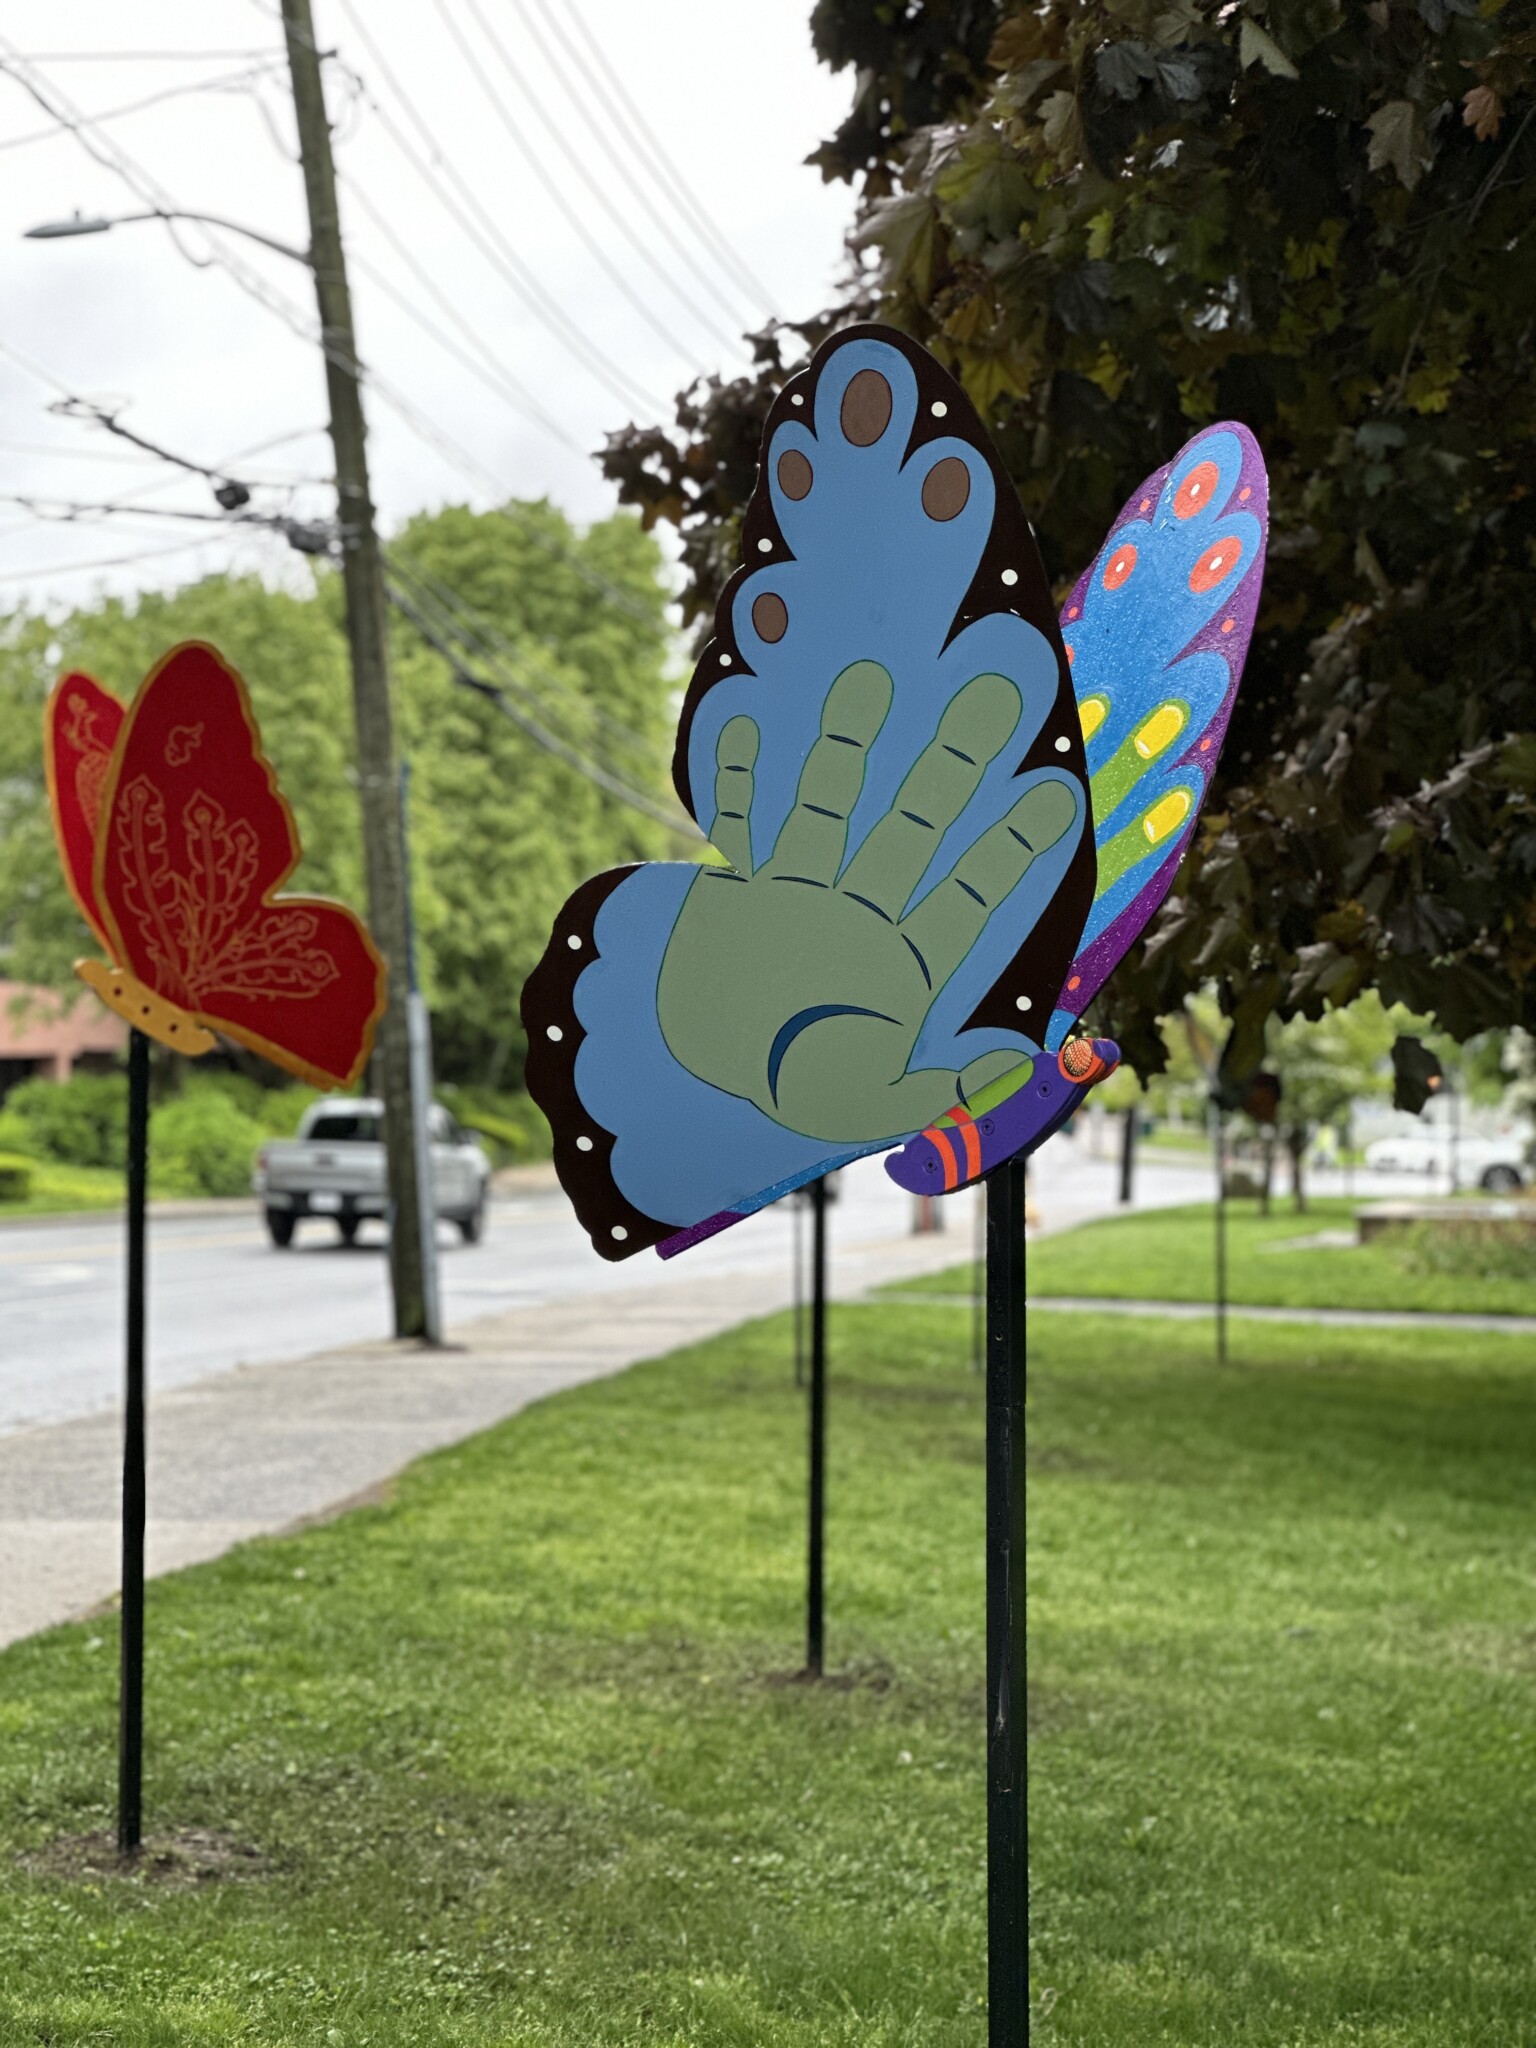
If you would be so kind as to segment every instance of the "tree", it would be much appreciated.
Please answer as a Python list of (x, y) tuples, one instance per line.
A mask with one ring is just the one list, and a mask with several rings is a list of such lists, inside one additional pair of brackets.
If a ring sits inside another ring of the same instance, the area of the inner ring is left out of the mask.
[(1293, 1196), (1297, 1212), (1305, 1212), (1304, 1160), (1318, 1129), (1347, 1125), (1356, 1101), (1386, 1098), (1390, 1093), (1388, 1061), (1393, 1039), (1414, 1020), (1387, 1012), (1374, 994), (1334, 1009), (1315, 1022), (1299, 1015), (1283, 1022), (1272, 1019), (1267, 1036), (1266, 1067), (1278, 1076), (1281, 1086), (1277, 1132), (1291, 1162)]
[(733, 559), (761, 421), (772, 395), (822, 333), (872, 312), (917, 336), (957, 373), (990, 422), (1062, 590), (1091, 556), (1128, 487), (1213, 417), (1241, 417), (1259, 433), (1271, 469), (1273, 532), (1265, 602), (1220, 777), (1174, 896), (1116, 977), (1102, 1021), (1146, 1072), (1158, 1063), (1157, 1018), (1208, 977), (1256, 1040), (1269, 1013), (1317, 1015), (1368, 988), (1436, 1017), (1455, 1038), (1525, 1019), (1536, 1009), (1536, 626), (1528, 596), (1536, 549), (1530, 338), (1536, 307), (1530, 180), (1536, 168), (1536, 33), (1528, 10), (1499, 0), (1248, 0), (930, 1), (916, 10), (819, 0), (811, 21), (819, 53), (858, 79), (852, 114), (814, 159), (859, 189), (851, 243), (861, 261), (836, 307), (756, 336), (753, 373), (686, 394), (673, 431), (631, 428), (611, 438), (604, 464), (628, 501), (681, 529), (689, 616), (706, 614)]
[[(80, 665), (126, 695), (170, 645), (189, 636), (213, 640), (247, 678), (265, 739), (295, 810), (306, 853), (293, 885), (360, 901), (362, 877), (347, 660), (337, 577), (321, 568), (309, 592), (274, 591), (255, 578), (213, 576), (173, 593), (103, 600), (53, 622), (23, 610), (0, 622), (0, 957), (15, 978), (69, 987), (71, 962), (91, 944), (59, 875), (43, 784), (41, 706), (61, 670)], [(594, 869), (680, 850), (686, 844), (599, 788), (578, 768), (548, 752), (485, 696), (455, 681), (454, 668), (404, 620), (395, 621), (399, 745), (411, 762), (411, 845), (421, 965), (441, 1075), (491, 1086), (516, 1084), (523, 1056), (516, 1001), (562, 901)], [(512, 507), (515, 517), (452, 508), (412, 521), (391, 546), (403, 577), (429, 578), (435, 601), (475, 634), (476, 660), (457, 642), (459, 665), (515, 683), (545, 729), (654, 799), (662, 796), (672, 716), (660, 550), (626, 514), (578, 533), (550, 506)]]

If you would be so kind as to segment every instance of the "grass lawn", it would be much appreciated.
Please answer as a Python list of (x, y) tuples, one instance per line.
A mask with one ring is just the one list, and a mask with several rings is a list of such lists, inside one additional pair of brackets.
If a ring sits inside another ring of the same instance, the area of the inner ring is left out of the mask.
[(124, 1175), (115, 1169), (73, 1166), (45, 1160), (29, 1161), (32, 1169), (30, 1191), (26, 1200), (0, 1202), (0, 1222), (10, 1217), (108, 1210), (122, 1207), (125, 1199)]
[[(555, 1400), (408, 1471), (387, 1503), (151, 1586), (147, 1801), (152, 1830), (215, 1831), (256, 1852), (205, 1883), (50, 1875), (48, 1843), (108, 1825), (115, 1632), (109, 1621), (63, 1628), (0, 1655), (0, 2043), (123, 2048), (717, 2048), (982, 2048), (982, 1420), (966, 1311), (917, 1301), (833, 1311), (828, 1637), (837, 1683), (799, 1685), (804, 1410), (782, 1317)], [(1236, 1371), (1175, 1326), (1043, 1313), (1032, 1320), (1031, 1679), (1035, 2041), (1084, 2048), (1536, 2048), (1535, 1835), (1536, 1359), (1520, 1339), (1247, 1326)]]
[[(1287, 1200), (1262, 1219), (1252, 1201), (1228, 1204), (1228, 1299), (1237, 1304), (1521, 1314), (1536, 1314), (1536, 1252), (1527, 1278), (1414, 1271), (1390, 1244), (1277, 1251), (1274, 1247), (1321, 1231), (1351, 1228), (1357, 1202), (1334, 1198), (1309, 1201), (1307, 1213), (1297, 1217)], [(1209, 1302), (1215, 1286), (1214, 1206), (1208, 1202), (1139, 1213), (1088, 1224), (1030, 1246), (1028, 1274), (1031, 1296), (1079, 1296)], [(972, 1264), (902, 1285), (913, 1292), (966, 1293), (975, 1286), (976, 1267)]]

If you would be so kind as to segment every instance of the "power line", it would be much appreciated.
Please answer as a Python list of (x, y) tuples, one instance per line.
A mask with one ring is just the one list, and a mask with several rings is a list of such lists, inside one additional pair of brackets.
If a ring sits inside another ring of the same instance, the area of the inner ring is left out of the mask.
[(383, 213), (354, 179), (345, 178), (346, 188), (439, 309), (452, 318), (469, 345), (482, 359), (477, 361), (365, 257), (353, 251), (351, 263), (425, 331), (508, 404), (539, 425), (575, 453), (585, 454), (574, 437), (540, 405), (535, 397), (496, 360), (494, 353), (447, 297), (394, 230)]
[[(693, 362), (691, 352), (657, 317), (605, 252), (525, 136), (490, 83), (445, 0), (434, 0), (435, 8), (476, 81), (519, 152), (554, 205), (609, 280), (664, 345)], [(455, 0), (455, 4), (473, 5), (473, 0)]]
[[(484, 37), (562, 155), (633, 250), (690, 315), (728, 350), (739, 347), (739, 334), (723, 331), (710, 313), (701, 308), (617, 209), (614, 198), (593, 174), (582, 151), (575, 147), (551, 114), (543, 99), (532, 90), (510, 52), (486, 18), (477, 0), (462, 0)], [(520, 0), (514, 0), (530, 38), (568, 93), (571, 89)], [(550, 183), (536, 154), (531, 159), (543, 182)], [(715, 293), (713, 283), (704, 276), (706, 288)], [(527, 145), (519, 138), (519, 146), (528, 154)], [(632, 186), (630, 197), (642, 197)], [(727, 305), (726, 311), (734, 321), (734, 311)], [(498, 112), (507, 118), (498, 100)]]
[(740, 257), (688, 185), (588, 26), (575, 0), (565, 0), (565, 10), (586, 45), (588, 54), (584, 60), (571, 46), (545, 0), (539, 0), (547, 21), (579, 66), (588, 76), (619, 130), (627, 134), (638, 157), (661, 187), (670, 186), (674, 202), (690, 221), (701, 240), (771, 316), (775, 310), (772, 295)]
[[(213, 253), (211, 259), (246, 293), (275, 314), (295, 333), (356, 377), (366, 377), (370, 388), (424, 441), (462, 474), (478, 480), (497, 500), (492, 509), (516, 525), (526, 524), (526, 516), (502, 502), (502, 485), (483, 465), (388, 381), (337, 351), (293, 302), (269, 285), (262, 275), (226, 248), (215, 232), (205, 228), (201, 232)], [(0, 35), (0, 70), (12, 75), (30, 96), (74, 135), (85, 152), (125, 183), (146, 205), (157, 211), (182, 212), (174, 197), (117, 144), (107, 137), (99, 146), (87, 133), (89, 118), (54, 87), (52, 101), (44, 87), (19, 70), (14, 46)], [(619, 609), (644, 619), (650, 617), (636, 601), (535, 527), (528, 526), (537, 542), (570, 562), (578, 575)], [(66, 397), (73, 396), (59, 380), (1, 340), (0, 351)], [(200, 263), (176, 238), (172, 239), (189, 261)]]
[(206, 49), (202, 50), (120, 51), (55, 51), (15, 53), (22, 61), (34, 64), (80, 62), (99, 64), (144, 61), (152, 62), (245, 60), (266, 59), (276, 62), (282, 61), (282, 52), (260, 49)]
[(582, 715), (636, 750), (637, 757), (648, 769), (657, 766), (657, 744), (599, 704), (591, 704), (573, 692), (568, 682), (544, 665), (526, 645), (515, 644), (495, 622), (395, 544), (386, 552), (389, 569), (412, 587), (418, 598), (437, 612), (453, 636), (478, 656), (507, 659), (529, 669), (544, 683), (548, 698), (574, 700)]
[[(368, 101), (383, 130), (443, 208), (524, 304), (581, 364), (629, 410), (657, 409), (661, 402), (600, 348), (565, 312), (508, 240), (497, 220), (445, 152), (435, 134), (400, 83), (352, 0), (339, 0), (378, 71), (427, 148), (431, 162), (425, 162), (378, 99), (371, 94)], [(445, 190), (441, 178), (451, 181), (457, 199)]]
[[(91, 119), (59, 89), (30, 75), (14, 45), (0, 35), (0, 69), (15, 79), (39, 106), (73, 135), (91, 159), (120, 179), (147, 207), (158, 213), (184, 213), (169, 192), (109, 137), (97, 142), (88, 133)], [(204, 225), (198, 230), (212, 253), (206, 260), (196, 256), (181, 243), (174, 221), (166, 223), (173, 242), (186, 259), (201, 268), (213, 263), (224, 270), (246, 293), (275, 314), (301, 339), (326, 347), (316, 324), (219, 238), (218, 232)]]
[[(105, 110), (90, 117), (92, 124), (98, 126), (106, 122), (126, 117), (170, 100), (206, 92), (229, 91), (240, 85), (246, 85), (266, 75), (280, 59), (273, 59), (269, 64), (177, 86)], [(0, 141), (0, 153), (57, 137), (58, 123)]]
[[(590, 70), (546, 6), (543, 10), (549, 32), (557, 39), (575, 69), (575, 77), (552, 50), (524, 0), (512, 0), (522, 25), (570, 102), (586, 132), (618, 171), (629, 197), (641, 208), (673, 251), (738, 328), (742, 316), (724, 294), (716, 277), (705, 269), (634, 174), (636, 158), (643, 160), (643, 152), (633, 148), (628, 160), (616, 146), (611, 131), (616, 123), (593, 119)], [(739, 295), (744, 291), (733, 269), (705, 242), (704, 246), (719, 273)], [(686, 222), (690, 217), (658, 179), (658, 187)], [(584, 172), (585, 160), (579, 152), (572, 153), (562, 139), (562, 146)], [(750, 299), (757, 295), (750, 289), (743, 294)]]
[(10, 582), (29, 578), (36, 579), (86, 572), (95, 569), (128, 566), (169, 556), (207, 545), (206, 537), (199, 536), (160, 548), (140, 551), (136, 553), (105, 558), (96, 558), (85, 562), (0, 571), (0, 581)]
[(424, 616), (421, 607), (396, 582), (389, 583), (390, 600), (409, 619), (423, 639), (446, 661), (456, 682), (492, 702), (538, 745), (569, 765), (590, 782), (630, 808), (682, 837), (703, 836), (680, 814), (670, 812), (553, 733), (520, 703), (506, 686), (480, 675)]

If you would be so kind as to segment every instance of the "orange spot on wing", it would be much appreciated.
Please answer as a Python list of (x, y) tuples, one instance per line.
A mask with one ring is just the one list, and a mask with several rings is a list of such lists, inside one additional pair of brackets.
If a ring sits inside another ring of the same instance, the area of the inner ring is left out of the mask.
[(1234, 618), (1229, 618), (1223, 621), (1220, 631), (1224, 634), (1229, 634), (1234, 630), (1236, 622)]
[(1175, 516), (1181, 520), (1187, 519), (1205, 508), (1211, 501), (1219, 485), (1220, 475), (1217, 465), (1209, 460), (1195, 465), (1182, 481), (1172, 503)]
[(1101, 579), (1104, 589), (1114, 591), (1123, 586), (1135, 569), (1138, 557), (1137, 550), (1134, 545), (1127, 543), (1117, 548), (1107, 563)]
[(1241, 541), (1234, 536), (1227, 536), (1215, 542), (1202, 554), (1189, 575), (1188, 586), (1192, 592), (1201, 593), (1212, 589), (1230, 575), (1242, 557), (1243, 549)]

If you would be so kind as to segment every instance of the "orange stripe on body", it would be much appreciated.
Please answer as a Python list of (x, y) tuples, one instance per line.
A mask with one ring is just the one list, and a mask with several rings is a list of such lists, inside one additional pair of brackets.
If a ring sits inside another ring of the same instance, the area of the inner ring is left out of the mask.
[(964, 1108), (958, 1105), (949, 1112), (955, 1120), (961, 1140), (964, 1144), (968, 1171), (967, 1178), (975, 1178), (980, 1174), (982, 1161), (980, 1135), (974, 1120)]

